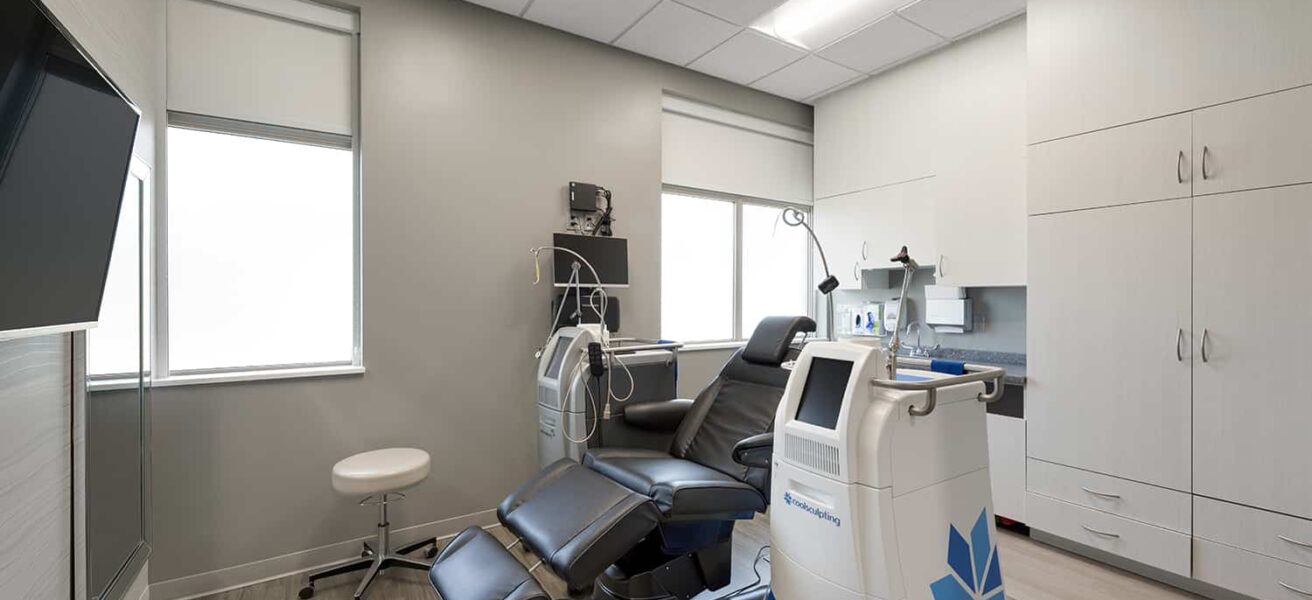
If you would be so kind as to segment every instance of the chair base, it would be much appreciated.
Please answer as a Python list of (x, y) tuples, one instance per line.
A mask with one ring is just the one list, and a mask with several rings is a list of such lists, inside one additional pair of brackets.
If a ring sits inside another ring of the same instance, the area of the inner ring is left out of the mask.
[(321, 579), (354, 572), (367, 570), (366, 574), (356, 589), (353, 598), (357, 600), (362, 600), (372, 582), (384, 570), (395, 567), (424, 571), (428, 571), (431, 567), (430, 563), (405, 556), (418, 550), (426, 548), (425, 557), (431, 560), (437, 553), (437, 538), (428, 538), (412, 543), (392, 552), (390, 546), (390, 524), (387, 519), (387, 506), (391, 500), (386, 494), (375, 502), (368, 498), (361, 504), (377, 504), (379, 508), (379, 519), (377, 539), (378, 549), (373, 548), (368, 542), (362, 543), (363, 549), (360, 558), (342, 563), (310, 574), (306, 586), (301, 589), (298, 595), (302, 600), (306, 600), (313, 597), (315, 592), (315, 583)]

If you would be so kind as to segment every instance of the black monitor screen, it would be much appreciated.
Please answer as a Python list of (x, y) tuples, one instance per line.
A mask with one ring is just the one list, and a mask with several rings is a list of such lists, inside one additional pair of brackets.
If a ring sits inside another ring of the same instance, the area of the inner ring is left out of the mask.
[(566, 350), (573, 340), (574, 337), (560, 336), (554, 349), (553, 350), (547, 372), (547, 377), (554, 380), (559, 379), (559, 375), (565, 356)]
[(135, 111), (36, 7), (26, 0), (0, 2), (0, 331), (97, 322), (138, 118)]
[[(571, 250), (584, 258), (593, 268), (580, 264), (579, 281), (583, 286), (595, 285), (598, 279), (593, 276), (592, 268), (596, 271), (602, 285), (629, 285), (627, 240), (622, 238), (557, 233), (553, 235), (553, 245)], [(559, 285), (568, 284), (572, 273), (572, 265), (579, 260), (569, 252), (558, 251), (554, 253), (554, 282)]]
[(851, 361), (814, 357), (812, 361), (800, 401), (796, 417), (799, 421), (828, 429), (835, 429), (839, 418), (843, 400), (853, 366)]

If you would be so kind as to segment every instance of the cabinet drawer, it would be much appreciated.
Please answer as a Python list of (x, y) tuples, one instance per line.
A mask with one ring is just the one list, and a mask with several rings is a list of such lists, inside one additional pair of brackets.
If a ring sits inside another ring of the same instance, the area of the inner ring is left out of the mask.
[(1194, 502), (1196, 518), (1195, 536), (1239, 548), (1251, 552), (1295, 563), (1312, 569), (1312, 521), (1301, 519), (1201, 497), (1196, 497)]
[(1198, 580), (1262, 600), (1306, 600), (1312, 596), (1312, 569), (1271, 558), (1207, 540), (1195, 538), (1193, 542), (1194, 556), (1194, 578)]
[(1028, 493), (1026, 510), (1028, 523), (1033, 528), (1138, 562), (1187, 577), (1190, 575), (1190, 537), (1184, 534), (1053, 499), (1033, 493)]
[(1028, 213), (1032, 215), (1187, 197), (1192, 193), (1189, 156), (1192, 136), (1192, 116), (1187, 113), (1039, 144), (1030, 148), (1029, 162)]
[(1195, 115), (1194, 157), (1197, 162), (1195, 190), (1199, 195), (1312, 182), (1312, 163), (1306, 159), (1312, 152), (1312, 117), (1307, 110), (1312, 104), (1312, 86), (1236, 102), (1198, 111)]
[(1027, 486), (1031, 492), (1077, 505), (1110, 513), (1133, 520), (1183, 533), (1191, 532), (1191, 495), (1180, 492), (1037, 460), (1029, 459), (1028, 464)]

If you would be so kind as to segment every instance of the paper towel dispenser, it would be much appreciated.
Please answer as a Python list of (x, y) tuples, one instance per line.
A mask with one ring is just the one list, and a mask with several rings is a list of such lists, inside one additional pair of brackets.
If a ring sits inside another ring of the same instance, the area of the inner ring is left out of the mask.
[(949, 286), (926, 286), (925, 323), (939, 333), (965, 333), (973, 330), (973, 311), (972, 300), (967, 297), (964, 288)]

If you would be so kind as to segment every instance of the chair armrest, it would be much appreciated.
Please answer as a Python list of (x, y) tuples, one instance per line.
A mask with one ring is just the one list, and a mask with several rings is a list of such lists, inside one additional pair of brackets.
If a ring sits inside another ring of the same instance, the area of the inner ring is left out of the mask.
[(733, 448), (732, 457), (735, 462), (744, 466), (755, 468), (771, 468), (773, 450), (774, 432), (768, 432), (740, 440)]
[(658, 432), (673, 432), (678, 429), (680, 424), (693, 405), (693, 400), (687, 399), (675, 399), (667, 401), (649, 402), (626, 406), (624, 413), (624, 419), (626, 423), (640, 429)]

